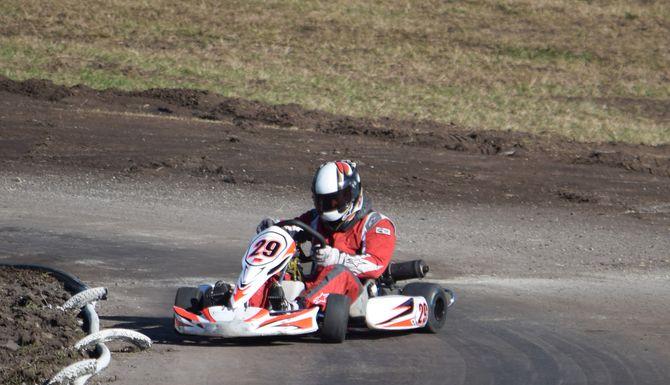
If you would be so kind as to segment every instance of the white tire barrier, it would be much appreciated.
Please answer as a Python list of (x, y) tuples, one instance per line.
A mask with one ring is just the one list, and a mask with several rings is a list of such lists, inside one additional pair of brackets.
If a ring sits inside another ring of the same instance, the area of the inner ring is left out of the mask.
[(66, 367), (59, 372), (47, 383), (48, 385), (59, 384), (65, 385), (66, 384), (72, 384), (75, 379), (85, 376), (89, 377), (96, 373), (97, 361), (96, 359), (87, 359), (75, 363)]
[(96, 367), (95, 372), (88, 374), (83, 375), (78, 378), (74, 381), (74, 385), (84, 385), (91, 377), (105, 369), (109, 364), (111, 360), (111, 353), (106, 345), (100, 343), (96, 348), (96, 353), (98, 354), (98, 358), (96, 360)]
[(101, 300), (106, 298), (108, 292), (107, 288), (102, 287), (98, 287), (85, 290), (73, 296), (64, 303), (61, 308), (64, 310), (75, 309), (80, 309), (89, 303), (96, 301)]
[(99, 318), (95, 309), (95, 302), (102, 299), (106, 299), (108, 290), (103, 287), (84, 290), (73, 296), (60, 307), (63, 311), (71, 309), (81, 308), (88, 325), (88, 335), (80, 340), (75, 344), (74, 349), (83, 350), (95, 346), (97, 359), (88, 359), (77, 362), (63, 369), (54, 376), (47, 384), (76, 385), (84, 385), (91, 377), (105, 369), (111, 361), (111, 354), (104, 342), (119, 340), (131, 343), (143, 350), (151, 347), (152, 342), (150, 338), (134, 330), (114, 328), (100, 331)]
[(94, 345), (115, 340), (119, 340), (131, 343), (142, 349), (146, 349), (151, 346), (152, 342), (147, 336), (135, 331), (127, 329), (117, 329), (107, 329), (91, 334), (77, 342), (74, 347), (78, 350), (82, 350)]

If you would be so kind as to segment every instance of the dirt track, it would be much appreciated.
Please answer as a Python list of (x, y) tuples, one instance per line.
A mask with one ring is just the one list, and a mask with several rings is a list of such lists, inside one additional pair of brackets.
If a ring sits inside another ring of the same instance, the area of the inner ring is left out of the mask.
[[(469, 133), (462, 129), (428, 123), (374, 122), (303, 111), (295, 106), (277, 108), (185, 91), (153, 91), (136, 95), (54, 87), (40, 82), (20, 84), (0, 81), (0, 211), (4, 219), (0, 234), (0, 259), (46, 263), (75, 272), (94, 285), (103, 284), (112, 288), (111, 300), (103, 306), (107, 324), (139, 328), (161, 343), (147, 356), (123, 355), (103, 376), (122, 384), (140, 383), (146, 376), (155, 382), (180, 384), (197, 376), (200, 383), (268, 383), (280, 376), (288, 383), (409, 383), (477, 383), (663, 383), (670, 379), (667, 363), (670, 358), (668, 284), (670, 261), (670, 180), (668, 176), (669, 147), (576, 144), (515, 134)], [(360, 159), (366, 188), (384, 212), (394, 217), (399, 227), (398, 259), (422, 257), (432, 263), (432, 278), (455, 288), (462, 295), (450, 318), (450, 328), (439, 335), (388, 336), (356, 334), (343, 346), (324, 346), (307, 339), (255, 344), (184, 343), (172, 335), (168, 309), (177, 285), (234, 276), (239, 268), (239, 255), (260, 216), (289, 216), (309, 206), (308, 185), (313, 168), (322, 160), (342, 157)], [(263, 365), (251, 367), (242, 360), (253, 358)]]

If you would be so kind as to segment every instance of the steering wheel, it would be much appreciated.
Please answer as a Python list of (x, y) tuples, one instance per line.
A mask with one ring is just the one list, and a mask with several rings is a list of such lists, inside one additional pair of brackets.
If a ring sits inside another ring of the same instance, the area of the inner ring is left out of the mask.
[(298, 227), (313, 237), (317, 242), (318, 246), (326, 246), (326, 241), (324, 237), (310, 226), (301, 221), (293, 219), (289, 219), (275, 223), (274, 225), (279, 227), (288, 226), (294, 226)]
[[(286, 220), (275, 223), (274, 225), (279, 227), (286, 226), (296, 226), (303, 230), (308, 234), (315, 240), (314, 244), (315, 246), (322, 247), (326, 245), (326, 241), (323, 235), (318, 232), (308, 225), (301, 221), (293, 219), (289, 219), (291, 220)], [(315, 274), (317, 265), (316, 264), (315, 255), (306, 256), (305, 255), (306, 259), (302, 259), (304, 255), (301, 250), (299, 252), (301, 261), (305, 262), (312, 261), (311, 270), (308, 276), (312, 276)]]

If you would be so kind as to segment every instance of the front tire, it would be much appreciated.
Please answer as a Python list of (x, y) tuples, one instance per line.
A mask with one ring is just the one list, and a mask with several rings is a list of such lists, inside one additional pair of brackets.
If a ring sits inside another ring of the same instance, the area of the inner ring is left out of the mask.
[(347, 296), (338, 294), (330, 294), (327, 299), (325, 313), (320, 335), (322, 341), (330, 343), (341, 343), (345, 340), (349, 318), (350, 300)]
[(403, 288), (402, 294), (409, 296), (420, 296), (426, 299), (429, 309), (428, 320), (424, 329), (425, 330), (431, 333), (436, 333), (444, 326), (446, 318), (448, 305), (448, 300), (443, 288), (437, 284), (420, 282), (414, 282), (407, 285)]
[(201, 293), (199, 289), (195, 287), (182, 287), (177, 290), (174, 305), (182, 308), (192, 313), (199, 312), (201, 305)]

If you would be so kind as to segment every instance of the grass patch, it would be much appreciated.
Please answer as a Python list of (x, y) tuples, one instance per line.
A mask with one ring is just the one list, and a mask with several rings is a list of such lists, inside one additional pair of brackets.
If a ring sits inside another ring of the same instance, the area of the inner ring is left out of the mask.
[(502, 47), (498, 49), (498, 54), (505, 55), (518, 59), (525, 59), (533, 61), (538, 61), (549, 62), (559, 60), (571, 61), (580, 60), (587, 63), (593, 61), (593, 55), (588, 52), (574, 52), (567, 50), (563, 50), (552, 47), (543, 47), (539, 48), (531, 47)]
[(250, 98), (273, 103), (293, 103), (343, 114), (429, 119), (486, 129), (507, 129), (566, 135), (578, 140), (618, 140), (649, 143), (670, 143), (669, 115), (648, 113), (648, 109), (619, 108), (606, 100), (632, 99), (637, 103), (657, 103), (670, 99), (670, 53), (667, 49), (670, 32), (670, 6), (665, 0), (632, 2), (622, 0), (578, 2), (562, 0), (376, 2), (370, 1), (188, 1), (158, 0), (150, 2), (123, 0), (81, 2), (70, 0), (56, 2), (11, 0), (0, 3), (0, 74), (17, 79), (39, 77), (70, 85), (81, 83), (97, 88), (140, 89), (150, 87), (189, 87), (207, 89), (229, 96)]

